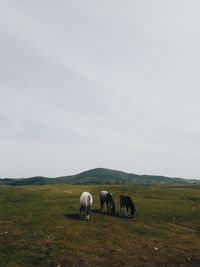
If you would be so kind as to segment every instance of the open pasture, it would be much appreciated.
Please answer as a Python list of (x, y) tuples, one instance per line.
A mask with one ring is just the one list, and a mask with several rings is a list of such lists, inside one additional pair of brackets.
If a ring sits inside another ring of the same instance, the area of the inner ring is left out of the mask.
[[(48, 185), (46, 186), (28, 186), (20, 187), (0, 186), (0, 266), (118, 266), (200, 266), (200, 189), (199, 185), (189, 186), (168, 186), (157, 186), (145, 187), (141, 186), (107, 185), (103, 186), (93, 185), (84, 186), (70, 185)], [(136, 207), (135, 219), (124, 218), (119, 215), (113, 216), (99, 213), (99, 193), (102, 189), (112, 192), (116, 205), (116, 212), (119, 213), (119, 194), (126, 194), (132, 197)], [(89, 221), (80, 220), (79, 212), (80, 204), (79, 199), (82, 191), (89, 191), (94, 199), (91, 216)]]

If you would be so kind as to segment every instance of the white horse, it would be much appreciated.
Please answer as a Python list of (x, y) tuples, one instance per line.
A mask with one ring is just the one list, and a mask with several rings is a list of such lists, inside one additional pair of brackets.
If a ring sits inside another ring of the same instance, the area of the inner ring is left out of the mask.
[(88, 192), (84, 192), (81, 194), (80, 201), (81, 206), (80, 209), (80, 215), (82, 219), (82, 213), (84, 213), (84, 217), (85, 216), (87, 220), (89, 220), (89, 216), (93, 199), (92, 195)]

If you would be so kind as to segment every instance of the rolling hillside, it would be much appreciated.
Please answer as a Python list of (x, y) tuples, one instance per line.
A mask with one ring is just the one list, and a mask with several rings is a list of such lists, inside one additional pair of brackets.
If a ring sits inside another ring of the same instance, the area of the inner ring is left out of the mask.
[(128, 173), (120, 171), (113, 170), (102, 168), (97, 168), (95, 169), (89, 170), (76, 175), (59, 177), (55, 178), (49, 178), (40, 176), (28, 178), (15, 178), (17, 179), (10, 178), (0, 179), (0, 184), (17, 186), (22, 185), (34, 185), (57, 184), (78, 184), (82, 185), (87, 184), (119, 184), (136, 185), (171, 184), (176, 183), (174, 184), (196, 183), (200, 184), (200, 180), (177, 178), (171, 178), (163, 176), (144, 175), (140, 175)]

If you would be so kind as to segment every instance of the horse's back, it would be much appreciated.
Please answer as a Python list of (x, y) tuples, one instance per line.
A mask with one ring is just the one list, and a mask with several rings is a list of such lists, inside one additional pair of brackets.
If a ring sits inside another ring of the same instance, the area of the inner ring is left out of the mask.
[(108, 191), (104, 190), (100, 192), (100, 194), (101, 196), (109, 194), (108, 193)]
[(100, 200), (105, 201), (106, 201), (106, 196), (107, 198), (108, 191), (104, 190), (100, 192)]
[(120, 203), (121, 205), (125, 204), (123, 205), (129, 204), (130, 205), (134, 205), (133, 201), (132, 201), (131, 197), (130, 197), (126, 195), (120, 195)]
[(84, 192), (81, 194), (80, 201), (81, 205), (85, 205), (88, 206), (92, 204), (93, 200), (93, 199), (92, 195), (88, 192)]

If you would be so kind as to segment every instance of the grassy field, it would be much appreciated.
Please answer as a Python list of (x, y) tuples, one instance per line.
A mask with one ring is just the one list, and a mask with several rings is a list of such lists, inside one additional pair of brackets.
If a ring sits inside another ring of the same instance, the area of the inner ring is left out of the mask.
[[(63, 185), (48, 185), (46, 186), (36, 186), (18, 187), (0, 186), (0, 266), (97, 266), (200, 266), (200, 186), (173, 185), (144, 187), (140, 186), (85, 186)], [(99, 192), (104, 189), (112, 192), (119, 212), (119, 194), (127, 194), (132, 197), (136, 206), (136, 215), (134, 220), (118, 216), (111, 216), (99, 213)], [(94, 201), (90, 221), (83, 221), (79, 219), (79, 198), (82, 191), (88, 191), (93, 195)]]

